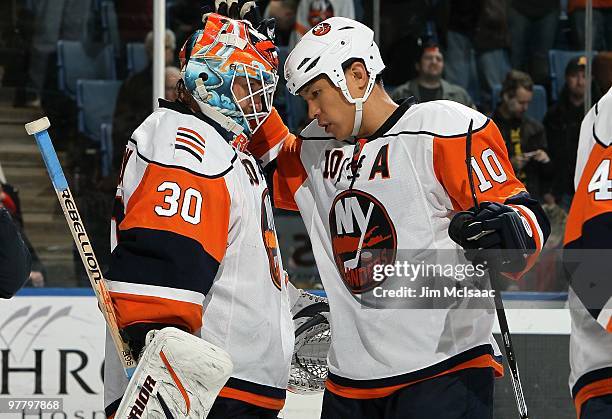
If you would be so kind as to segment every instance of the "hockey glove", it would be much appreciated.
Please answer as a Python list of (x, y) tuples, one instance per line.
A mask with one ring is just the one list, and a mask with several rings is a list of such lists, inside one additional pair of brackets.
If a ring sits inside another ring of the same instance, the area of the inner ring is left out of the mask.
[(520, 213), (509, 206), (493, 202), (483, 202), (478, 211), (472, 210), (457, 213), (453, 218), (449, 226), (449, 237), (466, 250), (465, 255), (474, 265), (481, 264), (491, 267), (496, 267), (501, 272), (520, 272), (525, 269), (528, 256), (535, 251), (536, 244), (533, 236), (533, 232), (528, 222)]
[(294, 393), (303, 394), (322, 392), (325, 388), (325, 381), (328, 373), (327, 358), (331, 340), (331, 332), (328, 319), (329, 313), (329, 306), (326, 299), (292, 287), (295, 301), (291, 310), (293, 316), (295, 331), (295, 342), (290, 376), (287, 388)]
[(237, 20), (245, 20), (250, 22), (253, 28), (262, 34), (266, 36), (273, 42), (275, 38), (275, 19), (262, 19), (260, 11), (255, 1), (251, 0), (208, 0), (208, 4), (202, 8), (203, 15), (203, 21), (207, 13), (213, 12)]

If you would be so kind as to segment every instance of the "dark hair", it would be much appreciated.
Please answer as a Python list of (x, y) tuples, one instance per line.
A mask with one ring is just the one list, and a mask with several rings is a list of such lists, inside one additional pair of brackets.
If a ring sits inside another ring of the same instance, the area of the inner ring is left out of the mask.
[[(357, 62), (361, 62), (364, 66), (365, 68), (365, 63), (363, 59), (359, 58), (351, 58), (346, 61), (342, 64), (342, 68), (345, 72), (353, 63)], [(383, 83), (382, 74), (384, 70), (382, 72), (377, 75), (375, 79), (375, 83), (381, 85), (379, 86), (383, 87)]]
[(420, 61), (425, 53), (428, 49), (436, 48), (440, 49), (440, 47), (438, 43), (431, 39), (428, 39), (420, 43), (418, 51), (417, 58), (416, 62), (420, 62)]
[(501, 93), (502, 97), (506, 94), (511, 98), (515, 97), (517, 89), (521, 87), (529, 91), (533, 91), (533, 82), (531, 78), (527, 73), (517, 70), (510, 70), (507, 75), (502, 85), (502, 89)]

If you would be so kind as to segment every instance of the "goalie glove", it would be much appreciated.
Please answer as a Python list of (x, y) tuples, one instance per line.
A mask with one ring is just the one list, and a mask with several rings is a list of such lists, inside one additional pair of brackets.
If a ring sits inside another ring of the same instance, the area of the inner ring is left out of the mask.
[(232, 373), (233, 367), (229, 354), (222, 349), (211, 344), (196, 336), (172, 327), (167, 327), (161, 330), (153, 330), (148, 333), (145, 347), (133, 377), (130, 381), (114, 419), (159, 418), (206, 418), (219, 392)]
[(245, 20), (251, 23), (252, 27), (262, 34), (267, 36), (273, 43), (275, 39), (275, 18), (263, 19), (259, 8), (254, 0), (208, 0), (206, 5), (202, 9), (203, 15), (202, 19), (204, 20), (208, 13), (217, 13), (235, 20)]
[(318, 393), (324, 391), (328, 372), (327, 361), (327, 354), (329, 350), (331, 339), (331, 331), (328, 319), (329, 313), (329, 306), (326, 298), (317, 296), (302, 290), (297, 290), (291, 286), (290, 291), (295, 302), (291, 310), (293, 316), (295, 331), (295, 342), (290, 376), (287, 390), (300, 394)]
[(525, 269), (528, 256), (535, 252), (536, 244), (533, 236), (533, 232), (527, 220), (516, 210), (509, 206), (493, 202), (483, 202), (477, 212), (473, 210), (459, 212), (453, 218), (449, 226), (449, 237), (466, 250), (465, 257), (474, 264), (483, 264), (496, 267), (502, 272), (520, 272)]

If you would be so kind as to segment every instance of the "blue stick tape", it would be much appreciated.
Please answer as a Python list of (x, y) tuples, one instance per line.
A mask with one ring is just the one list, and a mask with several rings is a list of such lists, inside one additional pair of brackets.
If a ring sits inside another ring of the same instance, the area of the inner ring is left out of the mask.
[(55, 189), (62, 191), (68, 188), (68, 184), (50, 137), (47, 130), (34, 134), (39, 148)]

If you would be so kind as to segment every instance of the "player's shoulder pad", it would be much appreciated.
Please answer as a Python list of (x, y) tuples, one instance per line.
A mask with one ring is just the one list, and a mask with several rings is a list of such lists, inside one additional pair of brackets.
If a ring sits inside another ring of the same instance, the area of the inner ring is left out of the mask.
[(397, 134), (406, 133), (430, 135), (435, 137), (442, 138), (464, 137), (467, 133), (470, 122), (473, 119), (473, 133), (484, 128), (491, 121), (485, 115), (473, 109), (459, 103), (447, 100), (437, 100), (418, 104), (411, 106), (392, 128), (388, 132), (388, 134)]
[(605, 147), (609, 147), (612, 143), (612, 125), (610, 122), (612, 119), (612, 87), (599, 101), (594, 107), (595, 114), (593, 124), (593, 135), (596, 141)]
[(237, 156), (235, 149), (222, 137), (212, 125), (192, 115), (178, 112), (174, 110), (160, 107), (149, 116), (135, 131), (132, 136), (132, 140), (135, 144), (140, 157), (165, 166), (185, 169), (206, 177), (217, 177), (222, 176), (232, 168)]

